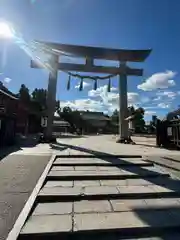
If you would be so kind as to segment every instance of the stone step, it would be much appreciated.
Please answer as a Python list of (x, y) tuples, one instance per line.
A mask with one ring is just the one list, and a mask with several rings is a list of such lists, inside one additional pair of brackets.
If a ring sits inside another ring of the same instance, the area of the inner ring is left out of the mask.
[(89, 213), (79, 213), (67, 214), (59, 215), (61, 214), (43, 215), (31, 215), (25, 224), (21, 231), (19, 239), (66, 239), (70, 237), (73, 239), (94, 239), (137, 239), (145, 237), (149, 239), (154, 236), (158, 235), (160, 236), (165, 234), (172, 233), (171, 238), (173, 240), (173, 236), (179, 231), (180, 223), (180, 209), (157, 209), (143, 210), (134, 208), (133, 211), (123, 212), (111, 212)]
[(151, 210), (160, 209), (170, 209), (174, 210), (175, 209), (179, 211), (180, 207), (180, 198), (167, 198), (165, 199), (159, 198), (155, 199), (125, 199), (103, 200), (86, 200), (67, 202), (60, 202), (42, 203), (38, 203), (32, 213), (32, 215), (59, 215), (79, 213), (90, 213), (113, 212), (124, 212), (133, 211), (134, 209), (143, 210), (148, 210), (153, 209)]
[(117, 155), (105, 153), (98, 154), (94, 154), (92, 153), (91, 155), (87, 154), (76, 154), (72, 155), (74, 154), (68, 155), (69, 154), (63, 155), (58, 155), (57, 154), (56, 159), (63, 158), (103, 158), (101, 157), (106, 158), (142, 158), (142, 155), (119, 155), (119, 154)]
[(165, 187), (153, 184), (152, 185), (144, 186), (101, 186), (75, 187), (69, 188), (71, 187), (50, 187), (52, 188), (46, 187), (42, 188), (37, 198), (39, 202), (44, 202), (63, 201), (68, 200), (66, 201), (88, 200), (92, 200), (115, 199), (132, 199), (165, 198), (179, 197), (180, 195), (180, 191), (174, 191)]
[[(44, 187), (48, 188), (55, 187), (73, 187), (81, 186), (79, 187), (97, 186), (135, 186), (145, 186), (149, 185), (154, 184), (152, 181), (143, 179), (134, 179), (118, 180), (119, 179), (115, 180), (79, 180), (71, 181), (73, 180), (67, 181), (47, 181), (44, 185)], [(163, 182), (163, 179), (160, 178), (158, 182), (158, 177), (156, 180), (156, 184)], [(180, 189), (180, 186), (179, 187)]]
[(175, 181), (170, 178), (166, 177), (158, 177), (154, 178), (149, 178), (143, 179), (139, 178), (135, 179), (127, 179), (121, 180), (117, 179), (113, 180), (105, 179), (107, 180), (78, 180), (72, 181), (74, 180), (66, 181), (57, 181), (53, 180), (47, 181), (45, 182), (44, 187), (48, 188), (55, 187), (80, 187), (99, 186), (146, 186), (154, 184), (166, 187), (175, 191), (180, 191), (180, 186), (178, 181)]
[(47, 180), (94, 180), (113, 179), (131, 179), (157, 177), (167, 177), (170, 175), (167, 173), (162, 173), (158, 171), (154, 170), (142, 169), (130, 169), (133, 171), (128, 171), (120, 169), (115, 170), (117, 171), (94, 171), (90, 170), (84, 171), (50, 171), (48, 175), (47, 176)]
[(114, 165), (116, 166), (111, 165), (107, 165), (105, 166), (52, 166), (51, 171), (92, 171), (99, 172), (104, 171), (125, 172), (129, 171), (127, 172), (134, 174), (138, 174), (146, 172), (148, 172), (163, 173), (160, 169), (156, 168), (153, 166), (149, 166), (141, 167), (132, 165), (130, 166), (120, 166)]
[(56, 165), (89, 165), (94, 164), (99, 165), (103, 164), (102, 165), (116, 164), (114, 165), (129, 165), (134, 164), (138, 165), (145, 164), (149, 164), (149, 162), (140, 158), (134, 158), (136, 159), (130, 158), (94, 158), (60, 158), (59, 160), (59, 158), (55, 160), (53, 164)]
[(102, 161), (66, 161), (58, 161), (58, 160), (53, 163), (53, 166), (74, 166), (72, 167), (79, 166), (85, 167), (88, 166), (121, 166), (138, 166), (140, 167), (151, 166), (155, 165), (153, 163), (149, 161), (150, 162), (142, 161), (114, 161), (110, 162)]

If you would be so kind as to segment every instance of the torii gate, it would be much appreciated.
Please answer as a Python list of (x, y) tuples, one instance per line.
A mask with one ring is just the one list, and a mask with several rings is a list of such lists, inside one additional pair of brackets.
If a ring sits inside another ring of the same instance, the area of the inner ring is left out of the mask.
[[(47, 114), (48, 118), (46, 131), (45, 134), (45, 138), (49, 141), (52, 137), (52, 128), (55, 109), (56, 93), (57, 78), (58, 74), (58, 70), (66, 71), (87, 72), (109, 74), (115, 74), (119, 75), (119, 138), (117, 142), (125, 142), (129, 140), (128, 127), (128, 123), (125, 119), (127, 118), (128, 111), (127, 110), (128, 106), (127, 99), (127, 76), (143, 76), (143, 69), (139, 69), (131, 68), (127, 66), (126, 62), (143, 62), (150, 54), (151, 50), (135, 50), (113, 49), (94, 47), (80, 46), (70, 45), (55, 43), (36, 41), (39, 44), (43, 44), (43, 50), (46, 51), (51, 54), (51, 61), (52, 62), (48, 63), (51, 69), (49, 76), (48, 88), (47, 107)], [(67, 63), (61, 62), (61, 53), (66, 53), (70, 54), (75, 57), (85, 58), (86, 62), (85, 64), (77, 64)], [(95, 66), (93, 61), (96, 59), (118, 61), (119, 63), (119, 67), (115, 67)], [(46, 68), (41, 65), (39, 65), (36, 61), (31, 61), (31, 68)]]

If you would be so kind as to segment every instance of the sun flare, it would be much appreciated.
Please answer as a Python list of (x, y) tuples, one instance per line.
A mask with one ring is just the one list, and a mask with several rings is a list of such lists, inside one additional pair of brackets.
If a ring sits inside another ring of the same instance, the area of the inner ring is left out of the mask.
[(13, 37), (13, 33), (11, 27), (5, 22), (0, 22), (0, 38), (12, 38)]

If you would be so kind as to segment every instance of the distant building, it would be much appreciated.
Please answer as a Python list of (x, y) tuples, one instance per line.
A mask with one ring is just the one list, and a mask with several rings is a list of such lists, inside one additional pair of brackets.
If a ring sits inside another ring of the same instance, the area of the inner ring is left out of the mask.
[(110, 121), (110, 118), (102, 112), (96, 112), (84, 111), (80, 111), (80, 115), (83, 122), (84, 122), (83, 127), (83, 131), (87, 132), (85, 133), (90, 133), (105, 132), (108, 125)]
[(82, 134), (101, 133), (105, 133), (108, 131), (107, 129), (110, 122), (110, 118), (102, 112), (81, 111), (70, 111), (68, 112), (64, 112), (60, 113), (61, 117), (61, 121), (62, 119), (64, 120), (70, 124), (70, 126), (69, 130), (72, 132), (74, 132)]
[(65, 121), (59, 117), (58, 117), (55, 115), (53, 123), (53, 132), (58, 134), (59, 133), (63, 133), (70, 132), (70, 124), (66, 121)]

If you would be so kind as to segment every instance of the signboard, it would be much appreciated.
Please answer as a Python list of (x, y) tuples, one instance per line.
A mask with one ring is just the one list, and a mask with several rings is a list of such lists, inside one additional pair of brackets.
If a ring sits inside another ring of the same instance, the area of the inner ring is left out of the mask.
[(47, 117), (42, 117), (41, 120), (41, 126), (43, 127), (47, 127)]
[(168, 136), (172, 136), (172, 127), (168, 127), (167, 130), (167, 134)]

